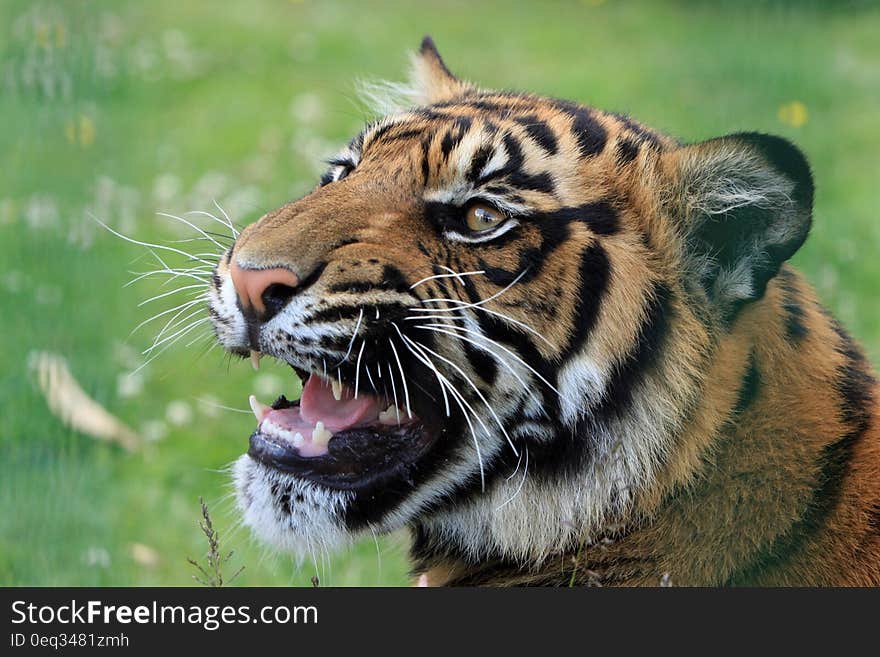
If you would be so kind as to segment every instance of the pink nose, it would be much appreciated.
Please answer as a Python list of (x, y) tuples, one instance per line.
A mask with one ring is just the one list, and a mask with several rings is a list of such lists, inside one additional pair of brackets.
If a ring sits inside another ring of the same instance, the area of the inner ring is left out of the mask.
[[(243, 269), (233, 262), (230, 267), (232, 282), (243, 308), (248, 309), (253, 309), (261, 315), (266, 313), (267, 296), (272, 297), (269, 287), (280, 286), (272, 289), (288, 291), (287, 295), (282, 292), (276, 295), (287, 300), (290, 296), (290, 288), (295, 288), (299, 282), (298, 277), (288, 269), (282, 268), (260, 269)], [(272, 300), (268, 299), (271, 305)]]

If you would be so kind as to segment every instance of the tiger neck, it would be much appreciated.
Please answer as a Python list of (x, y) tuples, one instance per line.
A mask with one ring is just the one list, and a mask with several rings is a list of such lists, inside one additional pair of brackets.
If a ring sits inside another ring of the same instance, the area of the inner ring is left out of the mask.
[[(692, 367), (703, 367), (702, 376), (695, 376), (700, 403), (673, 406), (681, 412), (664, 433), (654, 432), (654, 437), (671, 441), (663, 460), (655, 461), (649, 485), (634, 491), (625, 513), (609, 513), (592, 525), (582, 521), (577, 532), (564, 530), (567, 498), (590, 498), (584, 492), (607, 468), (557, 486), (555, 499), (538, 488), (526, 491), (528, 507), (511, 509), (522, 514), (511, 525), (527, 536), (558, 522), (556, 534), (544, 533), (559, 549), (532, 555), (507, 548), (530, 547), (496, 519), (493, 527), (471, 525), (469, 537), (484, 546), (497, 543), (481, 554), (449, 539), (451, 523), (427, 524), (417, 530), (413, 553), (417, 571), (428, 571), (428, 583), (527, 585), (662, 584), (784, 583), (798, 581), (832, 582), (827, 565), (812, 573), (799, 556), (828, 543), (843, 555), (836, 571), (841, 579), (853, 570), (837, 531), (856, 538), (871, 529), (845, 517), (840, 501), (857, 476), (851, 468), (839, 466), (867, 443), (863, 436), (874, 431), (876, 385), (861, 354), (838, 324), (819, 306), (811, 290), (791, 272), (785, 269), (760, 301), (745, 309), (706, 359), (692, 359)], [(668, 344), (664, 365), (647, 377), (641, 400), (681, 401), (669, 384), (682, 374), (668, 370), (688, 357), (687, 349)], [(627, 416), (631, 421), (652, 410), (657, 414), (664, 404), (647, 404)], [(480, 518), (479, 507), (467, 511), (466, 519)], [(638, 440), (648, 436), (635, 425)]]

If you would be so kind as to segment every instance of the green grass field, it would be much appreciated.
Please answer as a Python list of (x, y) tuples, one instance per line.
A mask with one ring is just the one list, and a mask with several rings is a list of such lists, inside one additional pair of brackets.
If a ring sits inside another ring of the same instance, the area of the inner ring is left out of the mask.
[[(247, 409), (247, 394), (256, 389), (264, 399), (294, 385), (286, 369), (268, 363), (256, 374), (246, 362), (231, 362), (194, 331), (132, 376), (162, 321), (128, 336), (149, 314), (175, 306), (170, 297), (139, 308), (140, 301), (170, 289), (155, 278), (124, 288), (135, 272), (151, 268), (144, 251), (101, 230), (89, 215), (141, 240), (173, 240), (192, 236), (155, 213), (214, 209), (214, 199), (241, 225), (310, 189), (325, 158), (357, 130), (365, 116), (353, 91), (355, 78), (403, 78), (408, 53), (430, 32), (453, 71), (487, 86), (531, 90), (624, 111), (689, 142), (746, 129), (782, 134), (800, 144), (812, 162), (818, 187), (812, 236), (795, 259), (823, 298), (880, 363), (880, 188), (880, 10), (870, 5), (810, 2), (460, 2), (414, 3), (269, 1), (81, 2), (5, 0), (0, 6), (0, 299), (3, 344), (0, 354), (0, 585), (188, 585), (194, 571), (185, 559), (203, 557), (207, 543), (198, 528), (200, 495), (209, 503), (225, 548), (235, 550), (229, 569), (246, 566), (236, 583), (252, 585), (308, 585), (316, 572), (324, 585), (406, 585), (405, 536), (371, 539), (329, 560), (297, 564), (263, 550), (237, 524), (225, 467), (245, 450), (253, 417), (216, 406)], [(27, 363), (39, 349), (62, 354), (86, 391), (149, 440), (145, 450), (134, 455), (66, 428), (48, 411)]]

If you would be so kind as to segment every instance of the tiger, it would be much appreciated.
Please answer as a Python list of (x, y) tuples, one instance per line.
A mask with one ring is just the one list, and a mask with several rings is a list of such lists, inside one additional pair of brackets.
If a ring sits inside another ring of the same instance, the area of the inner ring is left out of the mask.
[(408, 532), (412, 582), (430, 586), (843, 586), (880, 584), (880, 443), (876, 378), (861, 348), (822, 305), (807, 280), (786, 262), (803, 244), (811, 227), (814, 184), (805, 154), (784, 138), (750, 131), (687, 144), (626, 116), (551, 97), (481, 88), (452, 74), (429, 36), (412, 56), (411, 83), (394, 87), (402, 103), (382, 118), (370, 123), (337, 154), (313, 191), (246, 226), (217, 263), (208, 306), (217, 338), (227, 351), (258, 364), (264, 355), (288, 364), (303, 385), (300, 400), (250, 401), (258, 424), (233, 468), (238, 507), (249, 530), (274, 549), (307, 559), (372, 535)]

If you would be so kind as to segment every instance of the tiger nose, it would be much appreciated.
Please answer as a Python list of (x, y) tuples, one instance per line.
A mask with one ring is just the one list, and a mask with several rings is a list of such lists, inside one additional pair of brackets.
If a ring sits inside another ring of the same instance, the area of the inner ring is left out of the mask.
[(299, 279), (294, 273), (285, 268), (255, 269), (246, 269), (233, 262), (230, 267), (230, 272), (234, 288), (243, 309), (253, 311), (263, 323), (275, 316), (288, 302), (295, 292)]

